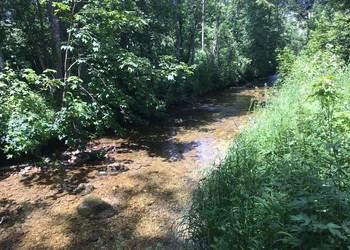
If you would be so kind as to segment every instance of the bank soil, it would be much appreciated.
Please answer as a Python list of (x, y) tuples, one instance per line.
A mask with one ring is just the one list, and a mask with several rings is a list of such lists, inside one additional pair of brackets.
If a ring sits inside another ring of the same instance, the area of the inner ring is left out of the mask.
[[(0, 249), (155, 249), (162, 246), (166, 249), (181, 249), (185, 236), (178, 233), (178, 220), (190, 205), (191, 192), (198, 183), (204, 171), (208, 170), (212, 164), (223, 158), (230, 142), (242, 126), (251, 119), (249, 111), (252, 98), (256, 98), (257, 92), (253, 89), (233, 88), (204, 98), (188, 106), (184, 106), (172, 111), (170, 116), (143, 128), (131, 130), (125, 138), (102, 138), (89, 143), (85, 151), (68, 152), (52, 160), (35, 165), (25, 165), (15, 168), (11, 168), (0, 176)], [(84, 216), (77, 212), (77, 207), (90, 195), (101, 198), (109, 207), (109, 212)]]

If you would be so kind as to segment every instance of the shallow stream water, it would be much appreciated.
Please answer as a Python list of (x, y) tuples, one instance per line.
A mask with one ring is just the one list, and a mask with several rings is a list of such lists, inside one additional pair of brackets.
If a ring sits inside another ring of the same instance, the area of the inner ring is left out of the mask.
[(201, 164), (209, 164), (217, 156), (216, 152), (227, 139), (231, 139), (233, 135), (241, 124), (241, 120), (248, 114), (252, 103), (251, 101), (255, 92), (251, 89), (235, 88), (230, 88), (207, 96), (189, 105), (171, 109), (168, 117), (152, 123), (148, 126), (134, 131), (130, 133), (129, 137), (125, 140), (125, 144), (136, 145), (140, 148), (144, 148), (150, 156), (161, 157), (164, 161), (173, 162), (177, 162), (183, 160), (192, 152), (191, 156), (196, 163)]
[[(250, 110), (252, 99), (260, 99), (262, 91), (251, 88), (231, 88), (202, 97), (193, 103), (176, 107), (170, 109), (166, 118), (162, 118), (144, 127), (130, 130), (125, 138), (111, 137), (101, 138), (88, 144), (92, 150), (108, 149), (104, 161), (92, 164), (87, 163), (71, 166), (58, 177), (56, 169), (63, 166), (32, 167), (25, 173), (14, 174), (0, 181), (0, 215), (6, 217), (0, 227), (0, 245), (2, 249), (117, 249), (145, 249), (151, 246), (153, 250), (159, 243), (166, 249), (181, 249), (182, 236), (178, 234), (179, 225), (177, 222), (190, 206), (192, 190), (197, 186), (205, 171), (224, 158), (230, 144), (237, 133), (248, 121), (251, 116)], [(85, 197), (81, 194), (75, 194), (59, 188), (63, 180), (66, 185), (78, 185), (82, 183), (89, 183), (95, 187), (92, 194), (98, 196), (115, 208), (116, 213), (108, 217), (84, 218), (77, 213), (77, 208)], [(98, 175), (110, 163), (123, 165), (130, 170), (114, 175)]]

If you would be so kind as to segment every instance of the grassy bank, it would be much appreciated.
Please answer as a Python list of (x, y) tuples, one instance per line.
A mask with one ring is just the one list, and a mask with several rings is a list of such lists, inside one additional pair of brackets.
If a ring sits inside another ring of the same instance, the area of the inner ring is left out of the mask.
[(280, 86), (265, 108), (257, 111), (254, 123), (239, 135), (234, 142), (228, 155), (222, 163), (209, 173), (195, 192), (192, 206), (185, 219), (190, 238), (198, 248), (209, 249), (346, 249), (350, 244), (350, 180), (349, 176), (350, 150), (350, 114), (349, 110), (350, 90), (350, 68), (338, 63), (336, 58), (327, 53), (321, 53), (312, 57), (302, 56), (290, 65), (289, 73), (280, 80)]

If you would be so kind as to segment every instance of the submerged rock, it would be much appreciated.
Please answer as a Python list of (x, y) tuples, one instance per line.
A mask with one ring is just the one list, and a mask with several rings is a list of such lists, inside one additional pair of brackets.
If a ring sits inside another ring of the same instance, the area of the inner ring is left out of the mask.
[(92, 150), (88, 149), (83, 151), (78, 150), (72, 151), (67, 151), (63, 153), (61, 157), (62, 163), (64, 165), (82, 165), (87, 163), (91, 163), (105, 159), (105, 153), (107, 153), (103, 150)]
[(119, 163), (112, 163), (114, 164), (109, 164), (106, 168), (108, 173), (109, 172), (124, 172), (129, 170), (130, 169), (126, 166)]
[(100, 169), (97, 174), (98, 176), (115, 175), (116, 175), (122, 172), (128, 171), (129, 169), (128, 167), (119, 163), (113, 163), (111, 164), (110, 164), (105, 167)]
[(81, 193), (82, 195), (86, 195), (91, 193), (94, 189), (95, 188), (92, 184), (88, 183), (81, 183), (77, 186), (78, 187), (74, 189), (73, 193), (78, 194), (76, 193)]
[(95, 217), (99, 218), (100, 217), (107, 217), (112, 215), (116, 212), (115, 211), (112, 206), (108, 203), (104, 201), (99, 197), (94, 195), (89, 195), (89, 196), (85, 198), (82, 202), (77, 208), (77, 210), (78, 214), (84, 217), (90, 218)]

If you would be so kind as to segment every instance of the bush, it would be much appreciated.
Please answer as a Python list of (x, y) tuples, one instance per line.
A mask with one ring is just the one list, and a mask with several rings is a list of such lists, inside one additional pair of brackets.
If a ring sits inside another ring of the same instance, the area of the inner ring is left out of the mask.
[(36, 91), (30, 86), (42, 81), (40, 78), (32, 79), (32, 72), (28, 72), (25, 74), (29, 81), (21, 80), (14, 71), (7, 69), (6, 73), (0, 73), (0, 108), (1, 112), (0, 117), (0, 126), (1, 130), (0, 135), (0, 143), (4, 145), (3, 149), (10, 159), (14, 154), (25, 153), (33, 153), (43, 144), (41, 143), (48, 141), (52, 136), (51, 125), (54, 118), (54, 108), (49, 99), (44, 98), (40, 91), (45, 92), (47, 90), (44, 86)]
[(96, 113), (92, 104), (87, 103), (78, 95), (69, 91), (63, 105), (56, 97), (53, 90), (59, 88), (62, 84), (62, 82), (48, 76), (52, 72), (48, 70), (42, 74), (38, 75), (30, 68), (18, 73), (8, 68), (2, 73), (0, 73), (0, 143), (4, 152), (8, 158), (25, 154), (39, 154), (42, 146), (52, 139), (64, 140), (68, 146), (72, 146), (79, 145), (83, 141), (89, 138), (95, 131)]

